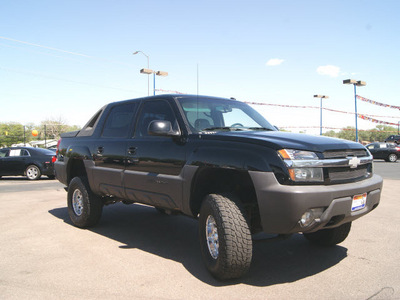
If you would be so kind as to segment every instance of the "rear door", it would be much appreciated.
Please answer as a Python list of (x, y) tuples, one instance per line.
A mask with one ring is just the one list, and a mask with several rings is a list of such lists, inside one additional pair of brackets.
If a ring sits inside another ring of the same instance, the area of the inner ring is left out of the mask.
[(94, 141), (91, 149), (94, 157), (93, 180), (95, 185), (103, 195), (110, 195), (121, 198), (125, 197), (124, 191), (122, 183), (123, 174), (125, 167), (125, 157), (127, 149), (127, 140), (132, 135), (133, 129), (133, 122), (137, 105), (134, 101), (129, 103), (123, 103), (115, 106), (110, 110), (99, 138)]
[(387, 149), (386, 144), (379, 143), (378, 145), (377, 143), (376, 150), (376, 158), (383, 159), (385, 159), (387, 157), (388, 153), (388, 147)]

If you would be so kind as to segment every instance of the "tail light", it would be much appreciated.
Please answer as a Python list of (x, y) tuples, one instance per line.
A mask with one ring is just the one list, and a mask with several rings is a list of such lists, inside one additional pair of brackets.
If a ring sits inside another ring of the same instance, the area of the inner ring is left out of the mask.
[(396, 151), (400, 151), (400, 147), (395, 147)]
[(53, 163), (57, 160), (57, 156), (53, 156), (51, 162)]

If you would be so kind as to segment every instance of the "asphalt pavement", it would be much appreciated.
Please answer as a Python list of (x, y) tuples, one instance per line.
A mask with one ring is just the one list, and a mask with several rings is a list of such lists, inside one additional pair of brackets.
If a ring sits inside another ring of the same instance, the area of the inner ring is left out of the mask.
[(349, 237), (340, 245), (330, 248), (312, 246), (300, 233), (287, 240), (267, 243), (255, 241), (252, 266), (247, 276), (239, 280), (219, 282), (209, 275), (202, 263), (197, 234), (197, 221), (183, 216), (171, 216), (160, 214), (153, 208), (140, 205), (125, 205), (121, 203), (105, 207), (100, 224), (94, 228), (87, 230), (75, 228), (69, 220), (66, 205), (66, 194), (63, 185), (54, 180), (29, 181), (21, 177), (6, 177), (0, 180), (0, 299), (374, 299), (400, 299), (400, 237), (399, 233), (400, 219), (398, 212), (400, 188), (400, 163), (376, 162), (374, 171), (384, 177), (384, 187), (380, 204), (376, 210), (354, 222)]

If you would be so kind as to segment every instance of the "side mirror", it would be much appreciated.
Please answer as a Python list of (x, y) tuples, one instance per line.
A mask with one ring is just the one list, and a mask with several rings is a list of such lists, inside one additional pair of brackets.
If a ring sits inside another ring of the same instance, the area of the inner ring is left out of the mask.
[(159, 120), (155, 120), (151, 122), (150, 123), (148, 129), (148, 134), (154, 136), (165, 136), (176, 137), (180, 136), (180, 132), (178, 131), (174, 131), (172, 125), (170, 121)]

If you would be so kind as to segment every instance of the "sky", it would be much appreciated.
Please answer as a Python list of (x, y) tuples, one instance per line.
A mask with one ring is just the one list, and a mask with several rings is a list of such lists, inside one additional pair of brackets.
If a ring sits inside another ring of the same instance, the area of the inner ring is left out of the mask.
[[(355, 125), (355, 106), (353, 85), (343, 85), (343, 80), (348, 78), (365, 81), (368, 85), (357, 88), (357, 95), (382, 103), (399, 106), (400, 28), (400, 0), (367, 1), (335, 0), (306, 1), (270, 0), (192, 1), (80, 0), (56, 1), (0, 0), (0, 122), (11, 122), (40, 124), (43, 120), (62, 120), (70, 125), (83, 126), (99, 108), (110, 102), (148, 96), (148, 76), (140, 73), (140, 69), (147, 68), (147, 57), (141, 53), (133, 56), (134, 51), (141, 51), (148, 56), (150, 69), (169, 72), (167, 77), (156, 76), (156, 94), (175, 92), (234, 98), (243, 101), (291, 106), (312, 106), (317, 108), (300, 108), (264, 105), (252, 105), (271, 123), (282, 128), (288, 127), (292, 131), (304, 131), (311, 134), (319, 134), (320, 114), (320, 99), (312, 97), (317, 94), (330, 96), (323, 100), (323, 107), (348, 112), (348, 114), (323, 111), (323, 127), (339, 128)], [(357, 100), (359, 114), (373, 115), (375, 119), (398, 124), (400, 120), (400, 110), (382, 107)], [(377, 124), (358, 119), (358, 129), (373, 129)], [(153, 93), (152, 78), (149, 92)]]

